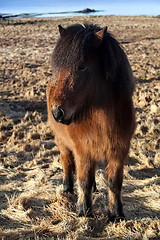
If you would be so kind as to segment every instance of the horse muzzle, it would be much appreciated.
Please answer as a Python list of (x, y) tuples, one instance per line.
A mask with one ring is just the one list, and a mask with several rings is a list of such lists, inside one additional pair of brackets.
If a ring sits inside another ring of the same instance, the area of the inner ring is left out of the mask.
[(55, 109), (54, 110), (53, 106), (51, 106), (51, 112), (56, 122), (61, 123), (67, 125), (71, 124), (73, 117), (73, 116), (72, 114), (70, 118), (67, 118), (65, 112), (63, 108), (61, 107), (60, 106)]

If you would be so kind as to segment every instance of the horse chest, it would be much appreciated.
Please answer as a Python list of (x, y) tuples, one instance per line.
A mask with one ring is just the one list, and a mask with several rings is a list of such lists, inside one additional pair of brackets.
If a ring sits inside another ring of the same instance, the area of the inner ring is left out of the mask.
[(84, 123), (80, 126), (76, 127), (72, 132), (71, 137), (74, 147), (74, 149), (75, 151), (85, 155), (86, 154), (88, 154), (95, 159), (102, 159), (106, 158), (106, 148), (108, 140), (106, 128), (101, 124), (97, 124), (94, 122), (93, 122), (89, 124), (84, 124)]

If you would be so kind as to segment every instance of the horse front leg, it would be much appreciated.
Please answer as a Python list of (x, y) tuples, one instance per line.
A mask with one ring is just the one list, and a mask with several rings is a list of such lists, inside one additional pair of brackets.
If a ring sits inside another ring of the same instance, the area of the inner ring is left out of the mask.
[(68, 148), (61, 144), (58, 144), (58, 147), (60, 151), (60, 156), (62, 164), (63, 170), (63, 192), (66, 193), (70, 192), (71, 194), (73, 191), (73, 174), (74, 162), (74, 158), (72, 153)]
[(123, 207), (121, 197), (121, 191), (123, 179), (123, 163), (119, 161), (110, 161), (108, 165), (107, 172), (108, 193), (108, 216), (110, 221), (118, 221), (124, 219)]
[(93, 217), (92, 216), (92, 192), (93, 186), (95, 182), (95, 162), (90, 159), (86, 158), (83, 157), (76, 160), (77, 176), (78, 187), (78, 191), (79, 195), (78, 196), (78, 200), (79, 216)]

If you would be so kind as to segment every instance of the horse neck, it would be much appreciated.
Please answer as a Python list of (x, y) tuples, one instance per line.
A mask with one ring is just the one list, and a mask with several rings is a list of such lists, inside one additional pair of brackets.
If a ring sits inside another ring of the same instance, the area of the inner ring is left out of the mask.
[(123, 96), (116, 92), (114, 88), (112, 83), (106, 81), (106, 79), (97, 79), (96, 81), (94, 80), (92, 84), (88, 88), (88, 93), (85, 95), (87, 96), (84, 102), (84, 103), (78, 111), (76, 115), (76, 119), (79, 121), (84, 120), (82, 119), (90, 118), (94, 117), (95, 111), (97, 115), (101, 112), (104, 112), (110, 119), (110, 121), (112, 121), (119, 118), (120, 114), (121, 116), (123, 112), (122, 110), (126, 108), (131, 99), (125, 99), (128, 97), (124, 96)]

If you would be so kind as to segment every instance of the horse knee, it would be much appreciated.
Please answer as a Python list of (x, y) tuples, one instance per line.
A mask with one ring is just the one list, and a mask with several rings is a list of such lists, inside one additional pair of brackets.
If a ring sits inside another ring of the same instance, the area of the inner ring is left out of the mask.
[(116, 192), (114, 193), (121, 191), (123, 179), (123, 163), (119, 162), (111, 162), (109, 165), (107, 175), (108, 183), (108, 187), (109, 187), (111, 191)]
[(122, 184), (122, 178), (117, 178), (117, 176), (113, 175), (108, 179), (108, 186), (111, 191), (115, 194), (119, 194), (120, 190), (121, 192)]
[(73, 163), (74, 161), (72, 153), (68, 150), (69, 151), (65, 151), (61, 152), (61, 159), (63, 168), (63, 172), (64, 176), (63, 177), (63, 190), (66, 194), (68, 192), (72, 193), (73, 191), (73, 173), (74, 163)]

